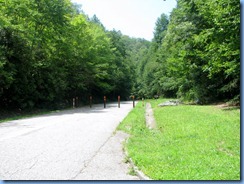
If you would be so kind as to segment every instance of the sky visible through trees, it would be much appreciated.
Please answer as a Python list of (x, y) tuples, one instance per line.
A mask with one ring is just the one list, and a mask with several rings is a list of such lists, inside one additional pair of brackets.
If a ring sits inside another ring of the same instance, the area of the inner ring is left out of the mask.
[(0, 0), (0, 109), (9, 109), (57, 108), (70, 106), (72, 98), (78, 96), (80, 103), (86, 104), (91, 94), (97, 102), (105, 95), (111, 100), (115, 100), (119, 94), (124, 101), (134, 94), (137, 98), (151, 98), (155, 95), (160, 95), (166, 97), (172, 97), (204, 104), (219, 101), (228, 101), (239, 103), (240, 97), (240, 2), (228, 0), (208, 0), (204, 1), (196, 0), (178, 0), (177, 5), (170, 15), (162, 14), (155, 23), (154, 37), (151, 42), (141, 38), (132, 38), (117, 30), (108, 30), (97, 16), (88, 17), (76, 4), (72, 4), (70, 0), (7, 0)]
[(91, 17), (95, 14), (101, 21), (108, 30), (116, 29), (121, 31), (125, 35), (132, 37), (139, 38), (143, 38), (149, 41), (151, 41), (153, 37), (153, 32), (157, 18), (163, 13), (169, 15), (172, 9), (176, 7), (176, 0), (72, 0), (73, 3), (81, 4), (81, 8), (85, 13)]

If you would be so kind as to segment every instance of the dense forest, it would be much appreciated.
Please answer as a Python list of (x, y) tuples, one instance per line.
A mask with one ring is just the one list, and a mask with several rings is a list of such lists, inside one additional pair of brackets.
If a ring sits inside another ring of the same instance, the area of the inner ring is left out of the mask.
[(144, 58), (141, 62), (137, 72), (139, 77), (137, 81), (137, 92), (139, 96), (152, 97), (156, 94), (163, 95), (167, 97), (176, 97), (185, 100), (203, 104), (219, 101), (226, 101), (239, 103), (240, 97), (240, 2), (228, 0), (207, 0), (203, 1), (199, 0), (177, 0), (177, 6), (168, 18), (164, 13), (157, 21), (154, 34), (154, 38), (149, 48), (145, 53)]
[(96, 16), (89, 17), (82, 11), (80, 6), (68, 0), (0, 0), (0, 109), (22, 109), (45, 108), (57, 108), (70, 106), (74, 97), (78, 97), (80, 103), (87, 103), (90, 95), (98, 102), (105, 95), (111, 100), (115, 100), (119, 94), (122, 99), (128, 99), (132, 94), (139, 98), (152, 98), (156, 95), (167, 97), (173, 97), (203, 104), (218, 101), (232, 101), (239, 104), (240, 96), (240, 2), (228, 0), (178, 0), (176, 7), (169, 16), (162, 14), (158, 19), (155, 26), (154, 37), (152, 41), (138, 38), (131, 38), (116, 30), (107, 30)]

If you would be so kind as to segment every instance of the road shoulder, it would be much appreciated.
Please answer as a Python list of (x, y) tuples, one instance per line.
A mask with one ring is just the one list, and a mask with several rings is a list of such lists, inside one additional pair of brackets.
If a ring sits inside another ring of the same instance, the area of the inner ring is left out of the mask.
[(76, 178), (73, 179), (78, 180), (140, 180), (139, 177), (128, 174), (129, 170), (131, 166), (129, 163), (125, 163), (125, 154), (123, 151), (123, 142), (128, 138), (128, 134), (125, 133), (121, 131), (117, 131), (114, 135), (111, 136), (108, 140), (100, 149), (96, 154), (86, 165), (86, 166)]

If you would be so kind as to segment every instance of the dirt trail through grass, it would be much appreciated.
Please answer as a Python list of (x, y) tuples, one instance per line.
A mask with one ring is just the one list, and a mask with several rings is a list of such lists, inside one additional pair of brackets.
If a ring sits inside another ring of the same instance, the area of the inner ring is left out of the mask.
[(150, 103), (146, 103), (146, 124), (149, 129), (155, 129), (156, 127), (156, 122), (154, 118), (153, 111)]

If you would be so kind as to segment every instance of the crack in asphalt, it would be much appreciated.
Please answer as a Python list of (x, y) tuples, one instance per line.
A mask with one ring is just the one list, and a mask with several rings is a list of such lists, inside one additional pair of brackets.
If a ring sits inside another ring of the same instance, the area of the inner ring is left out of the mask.
[(83, 172), (89, 165), (92, 161), (98, 154), (101, 150), (107, 143), (112, 137), (114, 135), (111, 135), (99, 148), (95, 153), (90, 159), (84, 161), (84, 167), (74, 176), (69, 179), (71, 180), (75, 180), (79, 175), (83, 173)]
[(27, 169), (31, 169), (37, 164), (38, 160), (37, 158), (37, 160)]

